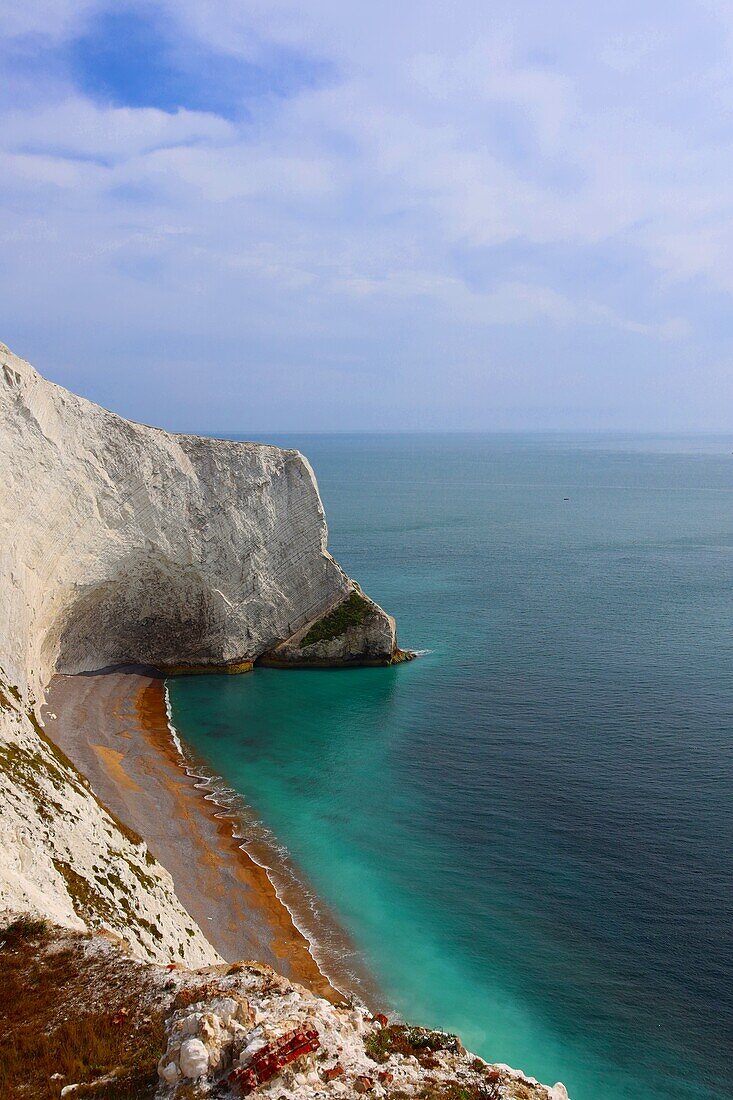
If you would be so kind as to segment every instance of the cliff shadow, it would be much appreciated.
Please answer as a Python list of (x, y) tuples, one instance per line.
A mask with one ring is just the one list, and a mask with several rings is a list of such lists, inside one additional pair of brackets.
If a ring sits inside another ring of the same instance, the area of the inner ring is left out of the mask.
[(195, 565), (182, 565), (172, 561), (159, 551), (139, 550), (126, 555), (104, 579), (77, 588), (46, 639), (46, 644), (56, 651), (53, 663), (59, 673), (89, 672), (112, 666), (140, 665), (158, 667), (185, 662), (199, 663), (222, 662), (227, 646), (231, 645), (229, 606), (221, 593), (211, 587)]

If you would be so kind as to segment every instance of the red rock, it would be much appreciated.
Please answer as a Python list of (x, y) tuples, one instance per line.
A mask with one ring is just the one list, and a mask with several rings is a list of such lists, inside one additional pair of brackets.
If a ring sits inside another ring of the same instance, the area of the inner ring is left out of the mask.
[(317, 1032), (313, 1029), (302, 1029), (298, 1028), (286, 1033), (277, 1040), (267, 1045), (256, 1053), (247, 1067), (233, 1070), (228, 1077), (229, 1083), (245, 1096), (277, 1074), (288, 1064), (298, 1058), (317, 1049), (320, 1045)]
[(380, 1024), (381, 1027), (386, 1027), (388, 1024), (388, 1020), (387, 1016), (381, 1013), (377, 1013), (374, 1018), (376, 1023)]
[(361, 1075), (356, 1078), (354, 1085), (355, 1089), (358, 1093), (363, 1094), (371, 1090), (374, 1084), (371, 1078), (364, 1075)]
[(326, 1081), (330, 1081), (344, 1074), (344, 1068), (338, 1063), (332, 1067), (328, 1068), (323, 1071), (323, 1076)]
[(378, 1073), (378, 1078), (381, 1084), (389, 1084), (393, 1081), (394, 1077), (393, 1073), (387, 1070), (383, 1070)]

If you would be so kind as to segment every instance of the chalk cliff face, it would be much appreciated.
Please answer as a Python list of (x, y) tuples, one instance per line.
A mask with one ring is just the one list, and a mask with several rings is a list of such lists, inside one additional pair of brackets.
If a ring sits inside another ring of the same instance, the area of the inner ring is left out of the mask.
[[(326, 523), (313, 472), (300, 453), (268, 446), (175, 435), (126, 421), (44, 380), (28, 365), (0, 345), (0, 464), (5, 472), (0, 508), (3, 536), (0, 554), (0, 660), (13, 684), (27, 684), (37, 693), (54, 670), (73, 673), (129, 662), (161, 666), (234, 664), (254, 659), (303, 632), (351, 596), (354, 585), (327, 552)], [(343, 642), (332, 636), (328, 654), (330, 664), (365, 659), (388, 663), (395, 652), (394, 622), (369, 600), (369, 612)], [(290, 660), (299, 646), (290, 645)]]
[(300, 453), (267, 446), (174, 435), (120, 418), (42, 379), (31, 367), (0, 344), (0, 691), (0, 908), (30, 909), (72, 926), (105, 924), (128, 937), (140, 954), (152, 959), (175, 957), (195, 966), (218, 957), (175, 897), (170, 876), (96, 800), (85, 781), (44, 738), (37, 719), (44, 686), (54, 671), (78, 673), (125, 662), (182, 668), (242, 667), (285, 644), (288, 663), (389, 663), (396, 656), (394, 621), (360, 592), (327, 552), (324, 514), (312, 469)]
[(177, 899), (170, 874), (152, 857), (143, 841), (119, 822), (97, 801), (84, 778), (44, 736), (31, 709), (26, 709), (14, 688), (0, 682), (0, 910), (36, 913), (70, 928), (108, 928), (124, 938), (139, 957), (158, 962), (179, 961), (195, 967), (220, 960), (219, 956)]

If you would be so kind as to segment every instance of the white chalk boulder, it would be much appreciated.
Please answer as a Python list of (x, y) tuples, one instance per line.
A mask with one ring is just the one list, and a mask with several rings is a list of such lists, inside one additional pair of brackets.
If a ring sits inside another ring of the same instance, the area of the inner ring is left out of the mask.
[(207, 1048), (201, 1040), (196, 1038), (187, 1038), (181, 1045), (179, 1062), (181, 1071), (185, 1077), (193, 1079), (203, 1076), (208, 1072), (209, 1060)]

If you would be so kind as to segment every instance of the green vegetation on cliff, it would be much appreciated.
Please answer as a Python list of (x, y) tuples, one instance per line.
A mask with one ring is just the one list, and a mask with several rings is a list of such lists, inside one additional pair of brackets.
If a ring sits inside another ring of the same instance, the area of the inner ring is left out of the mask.
[(351, 627), (361, 625), (371, 609), (371, 602), (354, 589), (349, 597), (311, 627), (303, 639), (301, 646), (305, 647), (323, 641), (329, 641), (341, 636)]

